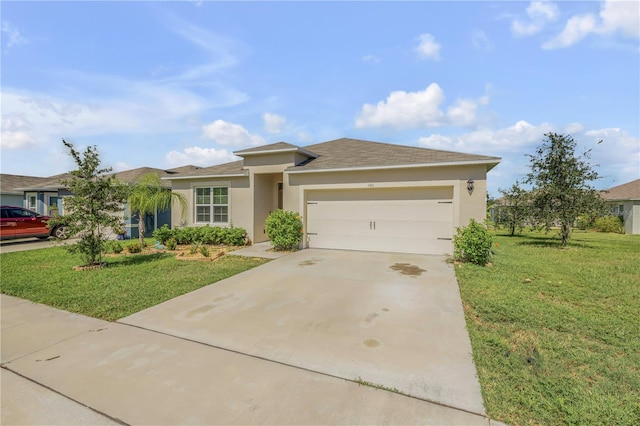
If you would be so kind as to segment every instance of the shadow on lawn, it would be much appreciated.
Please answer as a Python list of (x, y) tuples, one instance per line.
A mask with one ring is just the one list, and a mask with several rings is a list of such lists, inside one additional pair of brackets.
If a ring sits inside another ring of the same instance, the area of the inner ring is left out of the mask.
[(125, 255), (115, 258), (107, 259), (108, 267), (119, 267), (137, 265), (152, 262), (158, 261), (167, 258), (174, 257), (174, 255), (170, 253), (154, 253), (150, 254)]
[(569, 248), (587, 248), (592, 249), (596, 247), (581, 241), (580, 242), (570, 239), (567, 241), (567, 246), (563, 248), (561, 245), (561, 240), (559, 236), (549, 236), (551, 235), (537, 236), (533, 237), (529, 235), (525, 236), (518, 235), (509, 236), (509, 238), (519, 238), (523, 240), (516, 242), (517, 245), (526, 246), (548, 248), (568, 249)]

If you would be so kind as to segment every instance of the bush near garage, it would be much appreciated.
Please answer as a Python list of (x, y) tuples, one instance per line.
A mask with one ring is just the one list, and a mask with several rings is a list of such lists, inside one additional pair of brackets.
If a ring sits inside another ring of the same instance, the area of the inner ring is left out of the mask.
[(491, 249), (493, 242), (493, 238), (486, 226), (473, 220), (472, 218), (468, 226), (457, 229), (457, 233), (454, 237), (454, 256), (457, 261), (468, 262), (483, 266), (487, 264), (492, 254)]
[(157, 229), (153, 232), (153, 237), (162, 244), (167, 245), (171, 240), (171, 245), (188, 245), (195, 244), (218, 245), (241, 246), (246, 244), (247, 240), (247, 231), (243, 228), (232, 227), (226, 228), (216, 226), (212, 227), (208, 225), (200, 227), (189, 227), (170, 229), (166, 224)]
[(273, 246), (276, 251), (284, 251), (297, 249), (302, 238), (303, 234), (302, 222), (299, 214), (295, 212), (286, 210), (279, 209), (270, 213), (266, 220), (266, 232)]

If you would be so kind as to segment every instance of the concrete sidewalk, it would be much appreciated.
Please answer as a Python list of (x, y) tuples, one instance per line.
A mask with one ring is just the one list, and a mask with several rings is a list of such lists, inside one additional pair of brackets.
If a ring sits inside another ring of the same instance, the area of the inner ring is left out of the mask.
[(2, 295), (0, 300), (2, 321), (2, 424), (352, 424), (495, 424), (484, 417), (330, 376), (118, 323), (111, 323), (69, 313), (8, 296)]

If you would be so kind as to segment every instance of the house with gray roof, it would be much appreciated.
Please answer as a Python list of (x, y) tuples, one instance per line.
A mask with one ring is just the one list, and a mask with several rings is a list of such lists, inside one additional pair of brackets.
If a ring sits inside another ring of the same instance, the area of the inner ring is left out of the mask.
[[(33, 210), (41, 214), (51, 216), (57, 214), (64, 214), (64, 197), (74, 196), (65, 186), (63, 182), (72, 176), (69, 172), (45, 178), (25, 176), (7, 175), (1, 175), (1, 183), (4, 193), (5, 189), (11, 189), (13, 197), (5, 202), (4, 195), (2, 204), (20, 206)], [(153, 173), (163, 177), (169, 177), (182, 173), (193, 173), (201, 168), (189, 165), (166, 170), (149, 167), (144, 167), (112, 173), (111, 175), (121, 182), (127, 184), (135, 182), (146, 174)], [(171, 209), (145, 216), (145, 232), (150, 236), (151, 232), (162, 225), (171, 223)], [(130, 238), (138, 238), (138, 216), (132, 214), (125, 202), (122, 213), (125, 226), (125, 234)], [(165, 180), (167, 190), (170, 190), (170, 181)]]
[(302, 147), (283, 142), (245, 149), (234, 152), (241, 160), (162, 177), (171, 181), (172, 190), (184, 194), (190, 208), (185, 219), (173, 211), (172, 224), (190, 226), (236, 226), (245, 228), (254, 243), (267, 241), (265, 221), (270, 212), (282, 208), (300, 213), (304, 227), (303, 247), (433, 254), (451, 253), (453, 236), (457, 227), (465, 226), (473, 219), (483, 222), (486, 212), (486, 174), (501, 161), (499, 157), (445, 151), (345, 138)]
[(621, 216), (623, 220), (625, 233), (628, 234), (640, 234), (640, 178), (636, 180), (610, 188), (601, 192), (601, 196), (612, 206), (613, 213)]

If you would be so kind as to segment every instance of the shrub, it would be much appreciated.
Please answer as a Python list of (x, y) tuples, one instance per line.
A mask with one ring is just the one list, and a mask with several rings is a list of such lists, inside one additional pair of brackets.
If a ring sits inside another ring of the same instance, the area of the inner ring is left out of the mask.
[(195, 242), (193, 243), (192, 243), (190, 248), (189, 253), (192, 254), (192, 255), (197, 253), (200, 249), (200, 243)]
[(458, 260), (469, 262), (483, 266), (487, 264), (491, 255), (491, 248), (493, 241), (492, 236), (484, 225), (479, 223), (472, 219), (467, 227), (457, 228), (457, 234), (453, 237), (454, 245), (454, 257)]
[(618, 216), (614, 215), (610, 215), (606, 216), (603, 216), (596, 219), (593, 227), (597, 232), (623, 233), (623, 223), (622, 219)]
[(222, 236), (221, 243), (222, 244), (234, 246), (241, 246), (245, 244), (247, 237), (247, 233), (245, 229), (241, 228), (235, 228), (218, 228), (225, 231)]
[(210, 256), (210, 252), (208, 247), (203, 245), (204, 246), (201, 246), (199, 251), (203, 256), (208, 257)]
[(110, 252), (116, 254), (122, 253), (121, 252), (125, 249), (119, 241), (109, 241), (106, 246), (107, 252)]
[(172, 237), (167, 240), (165, 245), (166, 245), (169, 250), (175, 250), (177, 247), (177, 242), (175, 238)]
[(171, 238), (173, 233), (169, 226), (165, 224), (161, 228), (157, 228), (153, 233), (153, 238), (158, 241), (162, 244), (166, 245), (167, 241)]
[(142, 247), (139, 241), (138, 241), (130, 243), (127, 247), (129, 253), (141, 253), (142, 249)]
[(297, 248), (301, 240), (303, 234), (302, 227), (302, 223), (299, 214), (295, 212), (286, 210), (279, 209), (270, 213), (266, 220), (266, 232), (275, 250), (279, 251), (286, 250), (291, 250)]

